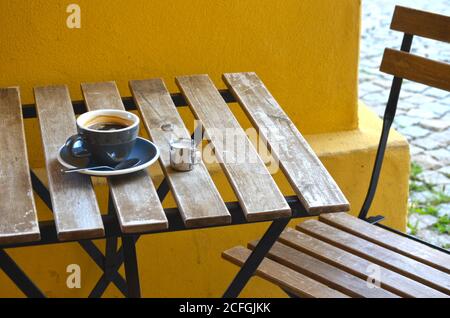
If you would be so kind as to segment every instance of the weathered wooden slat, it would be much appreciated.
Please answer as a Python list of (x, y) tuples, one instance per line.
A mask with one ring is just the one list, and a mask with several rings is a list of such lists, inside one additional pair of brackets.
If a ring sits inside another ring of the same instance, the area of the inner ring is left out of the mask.
[[(256, 275), (265, 279), (277, 285), (291, 293), (300, 297), (319, 298), (348, 298), (348, 296), (289, 268), (267, 258), (265, 258), (256, 271)], [(242, 266), (251, 253), (251, 251), (241, 246), (237, 246), (222, 253), (222, 257), (238, 266)]]
[(68, 137), (76, 133), (75, 117), (68, 90), (66, 86), (51, 86), (47, 87), (38, 87), (34, 89), (37, 110), (45, 155), (47, 172), (54, 216), (59, 240), (85, 239), (103, 236), (104, 230), (99, 209), (90, 178), (86, 175), (76, 174), (65, 174), (60, 171), (62, 167), (57, 160), (57, 153)]
[(374, 269), (376, 269), (379, 275), (381, 287), (394, 293), (404, 297), (431, 298), (436, 298), (447, 297), (445, 294), (382, 266), (376, 265), (365, 259), (306, 234), (287, 227), (280, 237), (280, 242), (303, 252), (345, 271), (362, 279), (367, 280), (369, 275), (375, 274)]
[(381, 66), (380, 71), (396, 76), (437, 88), (450, 91), (450, 64), (432, 60), (408, 53), (387, 48), (385, 50)]
[[(127, 233), (134, 233), (144, 231), (150, 231), (166, 229), (168, 226), (168, 222), (152, 181), (146, 170), (138, 172), (121, 176), (108, 177), (108, 182), (122, 232)], [(101, 83), (82, 83), (82, 90), (88, 110), (109, 109), (114, 109), (125, 110), (121, 97), (114, 82), (105, 82)]]
[(0, 88), (0, 144), (2, 148), (0, 152), (0, 244), (9, 244), (35, 241), (40, 239), (40, 233), (38, 223), (37, 215), (31, 183), (23, 123), (21, 103), (19, 92), (19, 88)]
[(201, 122), (214, 147), (216, 157), (224, 169), (246, 216), (248, 221), (267, 220), (279, 217), (286, 217), (291, 215), (291, 211), (287, 203), (267, 169), (243, 130), (223, 99), (207, 75), (187, 76), (177, 77), (177, 83), (195, 115)]
[(450, 255), (437, 251), (437, 250), (415, 241), (398, 235), (382, 228), (370, 224), (346, 213), (337, 213), (335, 214), (329, 214), (320, 216), (320, 220), (323, 222), (362, 238), (373, 243), (380, 245), (386, 248), (409, 257), (450, 274)]
[[(205, 226), (231, 223), (231, 216), (203, 162), (197, 165), (191, 172), (178, 172), (170, 167), (169, 141), (174, 138), (190, 138), (190, 134), (186, 128), (176, 108), (164, 83), (161, 79), (146, 80), (130, 81), (130, 88), (137, 106), (141, 113), (146, 128), (153, 141), (160, 148), (160, 162), (184, 221), (187, 227)], [(171, 125), (171, 129), (162, 129), (167, 126)]]
[[(400, 297), (382, 288), (370, 288), (367, 281), (326, 263), (286, 245), (276, 242), (269, 252), (267, 257), (302, 274), (343, 293), (352, 297), (379, 298), (397, 298)], [(253, 250), (258, 242), (258, 241), (249, 242), (249, 248)]]
[(445, 42), (450, 43), (450, 17), (429, 12), (426, 12), (410, 8), (400, 6), (396, 6), (391, 25), (391, 29), (403, 32), (409, 34), (417, 35), (423, 37)]
[(410, 258), (392, 251), (380, 246), (316, 220), (309, 220), (298, 225), (297, 229), (325, 241), (342, 249), (348, 251), (366, 259), (374, 263), (397, 272), (405, 276), (418, 281), (442, 292), (450, 296), (450, 275)]
[(279, 163), (291, 185), (309, 213), (314, 214), (349, 210), (349, 203), (335, 182), (296, 127), (279, 105), (255, 73), (231, 73), (223, 76), (225, 82), (253, 123), (258, 129), (262, 138), (267, 142), (273, 156)]

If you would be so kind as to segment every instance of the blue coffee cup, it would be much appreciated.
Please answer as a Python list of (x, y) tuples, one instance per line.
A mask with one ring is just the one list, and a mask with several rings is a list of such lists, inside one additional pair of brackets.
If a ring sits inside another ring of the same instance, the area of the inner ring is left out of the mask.
[(127, 111), (110, 109), (104, 109), (87, 112), (79, 116), (76, 122), (78, 134), (72, 136), (68, 138), (65, 145), (73, 156), (78, 158), (89, 157), (96, 163), (103, 165), (114, 166), (127, 158), (132, 150), (139, 132), (139, 117), (132, 113)]

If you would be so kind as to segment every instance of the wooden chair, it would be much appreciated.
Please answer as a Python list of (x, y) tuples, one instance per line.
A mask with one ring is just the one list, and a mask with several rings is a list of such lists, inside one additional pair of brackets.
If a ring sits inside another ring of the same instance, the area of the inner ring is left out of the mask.
[[(368, 192), (364, 203), (358, 218), (345, 213), (323, 214), (316, 220), (310, 220), (300, 224), (294, 229), (289, 228), (285, 230), (254, 274), (278, 285), (291, 297), (448, 297), (450, 293), (450, 252), (398, 231), (389, 228), (378, 223), (383, 217), (366, 217), (374, 197), (390, 130), (395, 115), (403, 78), (444, 90), (450, 91), (450, 65), (414, 55), (409, 53), (414, 35), (450, 43), (450, 17), (397, 6), (390, 29), (405, 32), (400, 51), (389, 49), (385, 50), (380, 70), (394, 76), (389, 98), (384, 116), (382, 132)], [(235, 247), (224, 252), (222, 257), (237, 265), (242, 265), (249, 256), (257, 241), (249, 242), (248, 249), (241, 246)]]

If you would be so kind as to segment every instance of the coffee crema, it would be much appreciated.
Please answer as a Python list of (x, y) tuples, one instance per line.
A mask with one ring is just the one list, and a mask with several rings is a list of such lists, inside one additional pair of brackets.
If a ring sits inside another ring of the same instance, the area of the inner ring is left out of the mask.
[(93, 130), (104, 131), (111, 131), (123, 129), (130, 126), (134, 123), (127, 119), (121, 117), (106, 115), (101, 115), (96, 117), (95, 117), (85, 123), (86, 127)]

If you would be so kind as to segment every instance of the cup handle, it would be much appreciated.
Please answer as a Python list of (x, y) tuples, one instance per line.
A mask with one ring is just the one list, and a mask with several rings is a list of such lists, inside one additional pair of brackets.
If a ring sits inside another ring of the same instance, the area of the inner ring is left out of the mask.
[[(65, 144), (65, 145), (73, 156), (79, 158), (89, 157), (90, 155), (89, 151), (86, 149), (84, 140), (82, 136), (78, 134), (77, 134), (68, 138)], [(81, 146), (77, 147), (74, 147), (77, 142), (81, 142)]]

